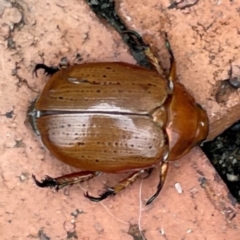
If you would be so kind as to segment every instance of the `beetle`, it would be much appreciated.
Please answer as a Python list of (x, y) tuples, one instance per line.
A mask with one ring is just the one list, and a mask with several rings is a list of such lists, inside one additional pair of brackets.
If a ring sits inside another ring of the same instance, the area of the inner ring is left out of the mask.
[(33, 174), (34, 182), (40, 187), (49, 187), (57, 190), (65, 186), (89, 180), (102, 172), (111, 173), (130, 172), (130, 175), (114, 186), (109, 188), (99, 196), (95, 197), (86, 192), (85, 196), (93, 201), (100, 201), (121, 191), (145, 172), (150, 174), (152, 168), (158, 168), (160, 172), (159, 181), (155, 194), (145, 204), (150, 204), (159, 194), (166, 178), (169, 162), (180, 158), (188, 153), (192, 148), (205, 139), (208, 133), (208, 118), (205, 110), (198, 104), (181, 83), (176, 80), (176, 63), (168, 39), (166, 44), (170, 57), (171, 67), (167, 77), (162, 76), (160, 64), (148, 45), (146, 45), (140, 35), (132, 31), (127, 32), (135, 36), (152, 65), (155, 69), (148, 69), (138, 66), (121, 62), (104, 62), (77, 64), (60, 69), (52, 68), (42, 64), (37, 64), (34, 70), (36, 76), (39, 69), (43, 69), (45, 73), (51, 76), (39, 97), (35, 100), (29, 113), (32, 125), (41, 139), (46, 148), (59, 160), (83, 171), (54, 178), (47, 176), (39, 182)]

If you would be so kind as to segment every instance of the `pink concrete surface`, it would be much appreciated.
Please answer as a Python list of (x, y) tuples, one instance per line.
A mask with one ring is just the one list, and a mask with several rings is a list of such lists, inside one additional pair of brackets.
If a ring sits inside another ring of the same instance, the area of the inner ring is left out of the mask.
[[(70, 239), (92, 240), (99, 239), (109, 240), (134, 239), (129, 230), (131, 225), (137, 225), (143, 232), (146, 240), (159, 239), (170, 240), (187, 239), (192, 240), (239, 239), (240, 232), (239, 225), (239, 206), (234, 203), (225, 186), (202, 152), (196, 147), (186, 157), (172, 164), (164, 187), (160, 195), (151, 205), (146, 207), (144, 204), (154, 191), (158, 181), (158, 174), (156, 170), (150, 178), (138, 181), (119, 194), (100, 203), (93, 203), (83, 197), (83, 193), (87, 190), (93, 194), (98, 194), (107, 185), (111, 185), (125, 176), (104, 174), (86, 183), (68, 188), (55, 193), (49, 189), (40, 189), (35, 186), (31, 177), (32, 172), (39, 178), (45, 175), (56, 176), (69, 173), (75, 170), (53, 158), (49, 152), (44, 149), (40, 141), (29, 126), (26, 116), (27, 109), (31, 102), (42, 90), (48, 78), (40, 74), (38, 79), (33, 77), (32, 72), (35, 63), (57, 64), (64, 55), (73, 63), (77, 53), (81, 54), (83, 62), (104, 61), (120, 61), (135, 63), (118, 34), (94, 15), (84, 1), (50, 0), (41, 1), (31, 0), (11, 2), (0, 0), (0, 90), (1, 96), (0, 105), (1, 109), (0, 116), (1, 125), (0, 132), (0, 177), (1, 181), (0, 214), (0, 239), (6, 240), (13, 239), (51, 239), (55, 240)], [(234, 91), (221, 103), (216, 102), (215, 98), (217, 86), (220, 81), (227, 78), (230, 64), (239, 65), (240, 59), (239, 23), (240, 19), (239, 13), (240, 5), (239, 1), (221, 1), (199, 0), (196, 5), (183, 10), (177, 9), (167, 10), (168, 0), (124, 0), (117, 2), (118, 12), (130, 28), (138, 31), (151, 46), (165, 68), (169, 66), (168, 55), (164, 47), (163, 32), (167, 31), (177, 62), (179, 79), (208, 112), (211, 123), (210, 139), (215, 136), (240, 117), (239, 91)], [(179, 194), (175, 187), (176, 182), (180, 184), (183, 192)], [(13, 110), (12, 119), (5, 115)]]

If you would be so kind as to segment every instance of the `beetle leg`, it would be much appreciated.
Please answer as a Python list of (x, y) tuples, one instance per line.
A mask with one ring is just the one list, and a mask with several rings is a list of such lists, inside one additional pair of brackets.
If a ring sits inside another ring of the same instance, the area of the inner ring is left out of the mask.
[(138, 45), (134, 46), (136, 50), (140, 51), (144, 51), (147, 48), (149, 48), (149, 44), (148, 46), (143, 40), (140, 34), (137, 32), (133, 30), (125, 30), (120, 33), (124, 36), (127, 35), (130, 39), (133, 36), (132, 40), (133, 39), (135, 43), (136, 44)]
[(161, 66), (158, 60), (153, 53), (150, 47), (149, 47), (144, 50), (144, 51), (150, 62), (154, 67), (157, 72), (161, 75), (164, 76), (164, 71)]
[(38, 77), (37, 72), (39, 69), (43, 69), (44, 70), (44, 74), (47, 76), (51, 76), (57, 72), (61, 69), (66, 68), (70, 66), (68, 59), (65, 57), (61, 58), (61, 59), (58, 65), (59, 66), (51, 67), (50, 67), (44, 64), (36, 64), (35, 69), (34, 67), (33, 74), (37, 77)]
[(108, 188), (107, 191), (106, 191), (98, 197), (94, 197), (88, 194), (88, 192), (85, 193), (85, 197), (86, 197), (92, 201), (97, 202), (101, 201), (105, 199), (109, 196), (114, 195), (125, 188), (136, 180), (143, 172), (141, 171), (136, 171), (118, 183), (113, 187), (112, 188)]
[(42, 181), (38, 181), (35, 176), (36, 175), (32, 175), (34, 181), (37, 186), (43, 188), (49, 187), (50, 188), (54, 188), (57, 190), (64, 187), (68, 185), (72, 185), (78, 183), (86, 181), (100, 174), (98, 173), (100, 172), (88, 171), (80, 171), (82, 172), (78, 172), (61, 176), (62, 177), (52, 178), (46, 175), (45, 177)]
[(148, 59), (155, 69), (160, 75), (164, 75), (164, 72), (158, 60), (153, 53), (149, 45), (145, 44), (142, 38), (137, 32), (129, 30), (125, 31), (124, 30), (122, 34), (127, 34), (134, 35), (138, 42), (138, 43), (143, 50)]
[(171, 63), (170, 71), (168, 77), (169, 84), (171, 89), (173, 88), (173, 83), (176, 82), (177, 77), (176, 76), (176, 63), (171, 47), (170, 42), (169, 44), (167, 33), (165, 33), (165, 44), (167, 49), (170, 56), (170, 65)]
[(44, 74), (48, 76), (50, 76), (57, 72), (58, 70), (59, 72), (59, 68), (55, 67), (48, 67), (47, 65), (43, 64), (36, 64), (35, 69), (34, 67), (33, 74), (37, 77), (38, 77), (37, 72), (39, 69), (43, 69), (44, 70)]
[(156, 193), (147, 201), (146, 205), (149, 205), (159, 194), (164, 184), (166, 177), (168, 169), (168, 162), (163, 162), (160, 166), (160, 175), (159, 184), (158, 184)]

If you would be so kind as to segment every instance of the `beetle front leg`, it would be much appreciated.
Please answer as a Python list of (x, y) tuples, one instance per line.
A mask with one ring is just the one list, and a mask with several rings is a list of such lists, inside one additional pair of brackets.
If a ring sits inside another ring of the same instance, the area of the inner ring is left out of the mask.
[(177, 78), (176, 73), (176, 63), (173, 52), (172, 51), (170, 43), (169, 43), (167, 34), (165, 32), (165, 44), (167, 49), (170, 56), (170, 65), (171, 63), (170, 70), (168, 75), (168, 79), (171, 90), (172, 89)]
[(168, 169), (168, 167), (169, 163), (167, 162), (163, 162), (160, 166), (160, 175), (159, 184), (158, 184), (156, 193), (147, 201), (146, 205), (149, 205), (159, 194), (164, 184), (166, 177)]
[(85, 197), (86, 197), (92, 201), (97, 202), (101, 201), (112, 195), (114, 195), (120, 191), (124, 189), (132, 183), (142, 174), (143, 174), (143, 171), (136, 171), (121, 181), (113, 187), (112, 188), (108, 188), (107, 191), (106, 191), (98, 197), (94, 197), (88, 194), (88, 192), (85, 193)]
[(148, 59), (151, 64), (160, 75), (164, 75), (164, 73), (163, 69), (160, 64), (157, 58), (156, 58), (149, 45), (145, 44), (145, 43), (142, 38), (137, 32), (131, 30), (127, 30), (122, 33), (124, 35), (128, 34), (129, 36), (133, 35), (136, 38), (137, 42), (136, 42), (139, 46), (137, 47), (142, 48), (142, 50)]
[(56, 178), (52, 178), (48, 176), (44, 176), (46, 177), (41, 181), (38, 181), (35, 176), (36, 175), (32, 175), (34, 181), (37, 186), (43, 188), (49, 187), (50, 188), (55, 188), (57, 191), (62, 188), (68, 185), (72, 185), (78, 183), (86, 181), (100, 174), (98, 173), (100, 172), (88, 171), (81, 171), (79, 172), (78, 172), (61, 176)]

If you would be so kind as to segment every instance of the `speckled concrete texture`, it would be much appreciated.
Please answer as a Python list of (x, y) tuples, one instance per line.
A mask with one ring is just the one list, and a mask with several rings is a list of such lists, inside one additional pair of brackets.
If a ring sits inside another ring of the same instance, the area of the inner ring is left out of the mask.
[[(39, 78), (33, 77), (32, 71), (36, 63), (43, 62), (48, 65), (57, 65), (63, 56), (67, 57), (71, 62), (75, 62), (77, 53), (81, 54), (82, 62), (107, 61), (120, 61), (135, 63), (128, 50), (117, 33), (94, 15), (84, 1), (50, 0), (43, 1), (29, 0), (10, 1), (0, 0), (0, 123), (0, 184), (1, 188), (0, 209), (0, 225), (1, 239), (37, 239), (46, 240), (79, 239), (83, 240), (138, 239), (193, 240), (238, 239), (240, 234), (239, 223), (239, 208), (229, 194), (225, 186), (202, 152), (196, 147), (186, 157), (172, 164), (161, 195), (147, 208), (144, 204), (154, 191), (158, 182), (158, 174), (156, 170), (150, 178), (138, 181), (122, 192), (100, 203), (93, 203), (83, 197), (83, 193), (87, 190), (93, 194), (98, 194), (107, 185), (111, 185), (124, 177), (124, 175), (104, 174), (86, 183), (68, 188), (55, 193), (49, 189), (40, 189), (35, 186), (31, 177), (32, 172), (39, 178), (45, 175), (56, 176), (77, 171), (55, 159), (44, 148), (28, 124), (26, 113), (31, 102), (41, 91), (48, 78), (39, 73)], [(178, 78), (194, 96), (199, 103), (207, 110), (211, 123), (210, 139), (215, 136), (240, 117), (239, 90), (232, 91), (218, 102), (217, 97), (220, 82), (228, 78), (231, 65), (236, 66), (240, 64), (239, 39), (240, 5), (239, 1), (223, 1), (198, 0), (194, 6), (183, 9), (166, 9), (171, 4), (166, 0), (123, 0), (116, 2), (118, 12), (130, 28), (138, 31), (152, 48), (165, 68), (169, 67), (168, 54), (164, 47), (163, 32), (167, 31), (177, 62)], [(133, 225), (142, 230), (144, 237), (137, 239), (137, 233), (132, 233)], [(176, 183), (182, 187), (182, 193), (176, 190)]]

